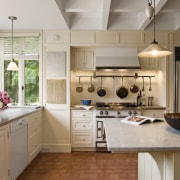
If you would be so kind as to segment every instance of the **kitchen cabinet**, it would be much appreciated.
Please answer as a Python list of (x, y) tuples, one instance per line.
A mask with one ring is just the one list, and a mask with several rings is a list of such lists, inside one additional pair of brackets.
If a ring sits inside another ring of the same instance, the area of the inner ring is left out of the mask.
[(88, 43), (88, 45), (92, 44), (93, 46), (94, 42), (95, 38), (94, 39), (95, 33), (92, 31), (72, 31), (70, 32), (71, 34), (71, 39), (70, 37), (71, 41), (71, 45), (74, 44), (72, 45), (79, 44), (77, 45), (82, 44), (80, 45), (84, 44), (87, 45)]
[(93, 48), (74, 48), (72, 51), (72, 69), (75, 70), (93, 70), (95, 69), (95, 65), (94, 50)]
[(94, 134), (94, 128), (93, 115), (93, 111), (79, 110), (71, 110), (71, 125), (72, 133), (71, 131), (72, 143), (72, 147), (95, 147)]
[(9, 171), (10, 169), (9, 148), (9, 125), (5, 125), (1, 127), (0, 128), (0, 179), (2, 180), (6, 180), (10, 179)]
[(141, 115), (144, 116), (156, 118), (164, 118), (164, 110), (142, 110)]
[(70, 36), (68, 31), (46, 31), (45, 33), (44, 31), (45, 43), (49, 43), (50, 45), (50, 43), (54, 44), (52, 43), (61, 44), (66, 44), (70, 42)]
[(43, 114), (44, 112), (43, 125), (43, 146), (42, 151), (47, 152), (71, 152), (70, 131), (70, 46), (63, 45), (59, 43), (53, 42), (51, 43), (46, 41), (46, 44), (44, 44), (44, 72), (43, 76), (44, 82), (43, 90), (44, 98), (43, 96), (44, 102), (44, 107)]
[(39, 111), (27, 116), (28, 118), (28, 154), (29, 164), (41, 150), (42, 146), (42, 113), (43, 112)]

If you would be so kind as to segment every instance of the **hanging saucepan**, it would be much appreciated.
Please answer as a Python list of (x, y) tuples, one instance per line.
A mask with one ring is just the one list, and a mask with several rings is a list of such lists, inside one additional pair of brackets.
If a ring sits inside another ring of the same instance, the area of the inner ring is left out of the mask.
[(144, 85), (144, 76), (142, 76), (143, 84), (142, 91), (144, 91), (145, 90)]
[(126, 86), (123, 86), (123, 76), (122, 79), (122, 83), (121, 87), (120, 87), (116, 90), (116, 94), (118, 97), (123, 99), (123, 98), (127, 97), (128, 93), (128, 89), (124, 87)]
[(79, 83), (77, 87), (76, 88), (76, 92), (80, 93), (81, 92), (83, 91), (83, 88), (81, 84), (80, 83), (80, 76), (79, 78)]
[(103, 97), (106, 95), (106, 91), (105, 88), (102, 87), (102, 76), (101, 79), (101, 87), (98, 88), (97, 92), (98, 96)]
[(95, 88), (94, 90), (94, 85), (92, 83), (92, 75), (90, 78), (90, 85), (88, 87), (88, 92), (92, 93), (93, 91), (94, 93)]
[(135, 78), (135, 83), (130, 87), (130, 91), (133, 93), (137, 93), (139, 90), (139, 88), (136, 84), (136, 76)]

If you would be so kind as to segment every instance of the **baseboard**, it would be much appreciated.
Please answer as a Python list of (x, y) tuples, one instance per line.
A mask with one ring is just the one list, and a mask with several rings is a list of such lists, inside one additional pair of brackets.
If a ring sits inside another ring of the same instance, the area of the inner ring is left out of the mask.
[(71, 144), (43, 144), (42, 147), (42, 151), (40, 152), (67, 152), (67, 153), (71, 152)]

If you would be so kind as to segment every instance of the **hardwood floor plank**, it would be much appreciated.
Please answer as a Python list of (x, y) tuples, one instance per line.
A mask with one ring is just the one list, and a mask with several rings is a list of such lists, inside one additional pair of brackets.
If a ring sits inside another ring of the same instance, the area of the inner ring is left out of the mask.
[(138, 170), (138, 164), (137, 153), (123, 153), (119, 154), (94, 152), (73, 152), (71, 153), (40, 153), (31, 163), (17, 179), (18, 180), (97, 180), (137, 180), (138, 176), (137, 174)]

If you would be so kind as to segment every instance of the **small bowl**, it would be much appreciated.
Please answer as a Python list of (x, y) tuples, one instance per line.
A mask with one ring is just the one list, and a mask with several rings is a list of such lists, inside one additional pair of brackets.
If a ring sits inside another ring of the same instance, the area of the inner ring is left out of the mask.
[(85, 100), (81, 100), (81, 104), (84, 105), (90, 105), (91, 104), (91, 100), (87, 99), (83, 99)]
[(168, 113), (164, 114), (165, 119), (168, 124), (173, 128), (177, 130), (180, 130), (180, 113)]

